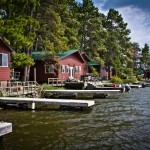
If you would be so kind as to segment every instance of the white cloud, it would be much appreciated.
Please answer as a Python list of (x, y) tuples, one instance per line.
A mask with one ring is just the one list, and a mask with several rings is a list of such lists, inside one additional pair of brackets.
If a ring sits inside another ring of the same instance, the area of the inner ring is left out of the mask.
[[(142, 47), (143, 47), (146, 42), (150, 47), (150, 19), (149, 12), (145, 8), (149, 7), (149, 0), (145, 0), (145, 3), (143, 2), (141, 7), (141, 1), (139, 4), (139, 1), (131, 1), (134, 3), (129, 3), (124, 7), (120, 6), (118, 9), (114, 8), (119, 11), (119, 12), (122, 16), (125, 23), (129, 23), (128, 24), (127, 28), (131, 30), (131, 35), (130, 33), (131, 41), (134, 42), (138, 42), (141, 48)], [(107, 8), (105, 7), (109, 2), (110, 4), (111, 0), (93, 0), (96, 7), (98, 7), (100, 12), (105, 14), (106, 16), (109, 10), (103, 9), (101, 8)], [(78, 0), (76, 1), (80, 1), (82, 0)], [(131, 2), (130, 0), (129, 2)], [(115, 7), (115, 4), (114, 5)], [(132, 4), (134, 5), (131, 5)], [(138, 7), (135, 7), (136, 6)]]
[[(127, 28), (131, 30), (130, 37), (132, 42), (138, 42), (141, 48), (142, 47), (143, 47), (146, 42), (149, 46), (150, 44), (150, 17), (147, 12), (145, 12), (142, 10), (138, 8), (131, 5), (131, 6), (122, 7), (117, 9), (122, 16), (125, 23), (129, 23), (128, 24)], [(108, 11), (102, 9), (102, 6), (106, 4), (102, 3), (104, 4), (99, 4), (98, 6), (98, 3), (96, 4), (100, 11), (106, 15), (108, 15), (107, 14), (109, 10), (106, 10)]]
[(128, 7), (119, 8), (118, 10), (119, 12), (122, 16), (124, 20), (124, 22), (128, 23), (128, 28), (131, 29), (131, 35), (130, 33), (131, 39), (134, 42), (138, 42), (142, 48), (146, 42), (148, 44), (150, 45), (150, 25), (149, 27), (150, 21), (150, 16), (145, 12), (138, 8), (132, 6), (128, 6)]

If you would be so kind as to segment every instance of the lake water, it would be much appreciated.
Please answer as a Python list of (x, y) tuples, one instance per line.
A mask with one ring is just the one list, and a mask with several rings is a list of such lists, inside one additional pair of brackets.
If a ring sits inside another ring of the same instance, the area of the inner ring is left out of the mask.
[(9, 134), (4, 136), (3, 142), (0, 143), (0, 150), (149, 150), (150, 148), (150, 87), (138, 89), (133, 89), (128, 93), (120, 93), (119, 97), (108, 99), (97, 99), (95, 105), (92, 109), (80, 110), (37, 110), (33, 111), (29, 110), (11, 109), (0, 110), (0, 120), (14, 123), (13, 124), (13, 132)]

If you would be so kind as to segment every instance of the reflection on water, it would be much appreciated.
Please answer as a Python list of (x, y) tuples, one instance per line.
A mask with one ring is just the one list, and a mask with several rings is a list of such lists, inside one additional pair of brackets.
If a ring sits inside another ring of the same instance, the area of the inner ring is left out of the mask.
[(134, 89), (129, 93), (122, 93), (119, 98), (113, 99), (97, 99), (96, 104), (92, 109), (73, 111), (67, 110), (63, 111), (53, 110), (40, 110), (36, 111), (8, 109), (6, 110), (0, 110), (0, 120), (14, 123), (13, 124), (13, 132), (5, 136), (3, 141), (0, 145), (0, 150), (66, 150), (129, 150), (146, 150), (150, 149), (150, 99), (149, 101), (150, 94), (149, 92), (150, 88), (142, 88), (140, 89)]

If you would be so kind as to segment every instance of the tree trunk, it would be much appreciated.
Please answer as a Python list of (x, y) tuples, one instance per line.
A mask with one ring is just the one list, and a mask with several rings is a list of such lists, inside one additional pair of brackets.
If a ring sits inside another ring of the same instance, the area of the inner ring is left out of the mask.
[(27, 73), (27, 66), (24, 67), (24, 68), (23, 81), (25, 82), (26, 81)]
[(111, 76), (110, 73), (110, 65), (108, 65), (108, 79), (109, 81)]
[(30, 73), (30, 67), (29, 66), (25, 66), (24, 69), (23, 79), (22, 79), (24, 82), (29, 81)]
[(26, 81), (29, 81), (30, 77), (30, 66), (28, 66), (27, 69), (27, 76)]

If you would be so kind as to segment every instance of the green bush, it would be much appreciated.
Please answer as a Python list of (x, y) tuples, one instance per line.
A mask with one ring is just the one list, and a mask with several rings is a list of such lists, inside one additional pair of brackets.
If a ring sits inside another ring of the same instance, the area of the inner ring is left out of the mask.
[(137, 77), (137, 79), (138, 81), (142, 81), (144, 79), (141, 77)]
[(114, 83), (118, 83), (122, 84), (123, 83), (122, 79), (116, 76), (114, 76), (111, 78), (111, 82)]
[(52, 90), (61, 89), (65, 89), (62, 87), (56, 87), (51, 85), (45, 84), (43, 84), (42, 87), (43, 90)]
[(134, 83), (138, 81), (136, 77), (134, 76), (132, 76), (124, 80), (124, 83)]

